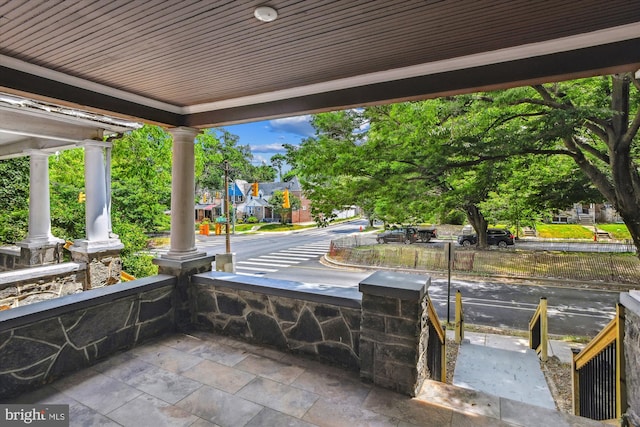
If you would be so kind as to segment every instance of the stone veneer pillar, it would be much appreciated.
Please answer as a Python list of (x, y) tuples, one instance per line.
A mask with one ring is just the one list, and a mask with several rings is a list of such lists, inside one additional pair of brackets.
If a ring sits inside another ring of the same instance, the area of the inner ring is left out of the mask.
[(640, 291), (636, 290), (628, 293), (621, 293), (620, 298), (621, 305), (625, 307), (624, 314), (625, 318), (624, 333), (624, 356), (626, 384), (627, 404), (626, 416), (631, 426), (640, 426)]
[(28, 235), (26, 239), (16, 244), (21, 250), (20, 258), (18, 265), (27, 267), (28, 266), (52, 264), (62, 262), (62, 249), (63, 239), (55, 238), (51, 232), (50, 209), (50, 198), (48, 160), (49, 154), (38, 150), (30, 150), (30, 175), (29, 198), (29, 216)]
[(70, 248), (73, 261), (87, 263), (87, 282), (84, 290), (119, 283), (122, 267), (120, 252), (124, 246), (117, 236), (110, 234), (110, 228), (109, 210), (107, 204), (107, 178), (104, 149), (111, 146), (110, 142), (91, 140), (86, 140), (83, 144), (85, 152), (85, 176), (86, 210), (85, 214), (86, 228), (86, 239), (77, 239)]
[(376, 385), (415, 397), (424, 380), (429, 378), (425, 360), (428, 340), (428, 327), (423, 317), (427, 315), (426, 298), (430, 277), (392, 272), (379, 271), (360, 282), (359, 289), (362, 294), (362, 315), (360, 345), (360, 357), (361, 361), (360, 376), (364, 379), (372, 381)]

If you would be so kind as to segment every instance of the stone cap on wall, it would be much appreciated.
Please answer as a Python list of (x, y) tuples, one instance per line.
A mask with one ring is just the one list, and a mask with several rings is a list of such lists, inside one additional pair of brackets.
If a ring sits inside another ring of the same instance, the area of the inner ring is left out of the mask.
[(331, 304), (345, 307), (356, 308), (361, 308), (361, 295), (356, 289), (324, 284), (311, 284), (294, 281), (240, 275), (224, 272), (212, 271), (192, 276), (192, 283), (205, 285), (209, 284), (229, 288), (261, 293), (268, 295), (300, 299), (313, 302)]
[(17, 270), (8, 271), (0, 273), (0, 286), (17, 282), (22, 281), (35, 279), (54, 276), (58, 276), (86, 269), (86, 263), (69, 262), (56, 264), (21, 269)]
[(127, 296), (173, 284), (177, 281), (176, 277), (168, 275), (156, 275), (127, 282), (85, 291), (80, 293), (60, 297), (6, 310), (0, 311), (0, 332), (17, 327), (64, 314), (70, 312), (110, 302)]
[(431, 281), (431, 277), (427, 275), (421, 275), (388, 271), (377, 271), (360, 282), (359, 287), (360, 292), (373, 295), (408, 300), (419, 300), (424, 296)]

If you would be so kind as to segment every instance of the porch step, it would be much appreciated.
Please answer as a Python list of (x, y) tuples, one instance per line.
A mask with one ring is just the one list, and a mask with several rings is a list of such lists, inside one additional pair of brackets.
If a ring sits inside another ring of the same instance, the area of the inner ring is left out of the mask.
[[(435, 405), (455, 411), (454, 418), (451, 423), (452, 426), (492, 426), (496, 425), (507, 426), (537, 427), (542, 426), (565, 427), (606, 427), (605, 423), (561, 412), (554, 409), (546, 408), (479, 391), (431, 380), (425, 380), (420, 392), (414, 400), (421, 402), (425, 405)], [(466, 422), (460, 422), (466, 417), (459, 417), (458, 414), (467, 415)], [(476, 420), (472, 423), (468, 422), (471, 416)]]
[(540, 365), (539, 359), (534, 351), (525, 347), (519, 351), (515, 351), (464, 342), (459, 348), (453, 379), (453, 385), (480, 391), (494, 395), (550, 409), (556, 409), (555, 404)]

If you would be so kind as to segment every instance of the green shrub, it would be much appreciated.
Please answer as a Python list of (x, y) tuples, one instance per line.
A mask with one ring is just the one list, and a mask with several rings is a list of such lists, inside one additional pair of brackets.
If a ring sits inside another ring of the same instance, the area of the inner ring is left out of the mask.
[(123, 271), (137, 278), (153, 276), (158, 274), (158, 266), (151, 263), (154, 256), (143, 254), (135, 254), (122, 257)]
[(257, 217), (253, 216), (251, 216), (247, 218), (246, 222), (250, 224), (254, 224), (259, 222)]

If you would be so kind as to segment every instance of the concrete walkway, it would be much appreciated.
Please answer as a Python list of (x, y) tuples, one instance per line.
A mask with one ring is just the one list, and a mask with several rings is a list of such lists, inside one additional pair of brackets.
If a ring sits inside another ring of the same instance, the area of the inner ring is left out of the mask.
[[(555, 404), (544, 376), (540, 367), (540, 363), (535, 351), (528, 348), (528, 339), (520, 337), (467, 332), (463, 344), (459, 347), (453, 380), (453, 385), (475, 390), (550, 409), (555, 409)], [(565, 363), (570, 363), (572, 355), (570, 345), (561, 341), (550, 341), (549, 346), (549, 357), (555, 356)]]

